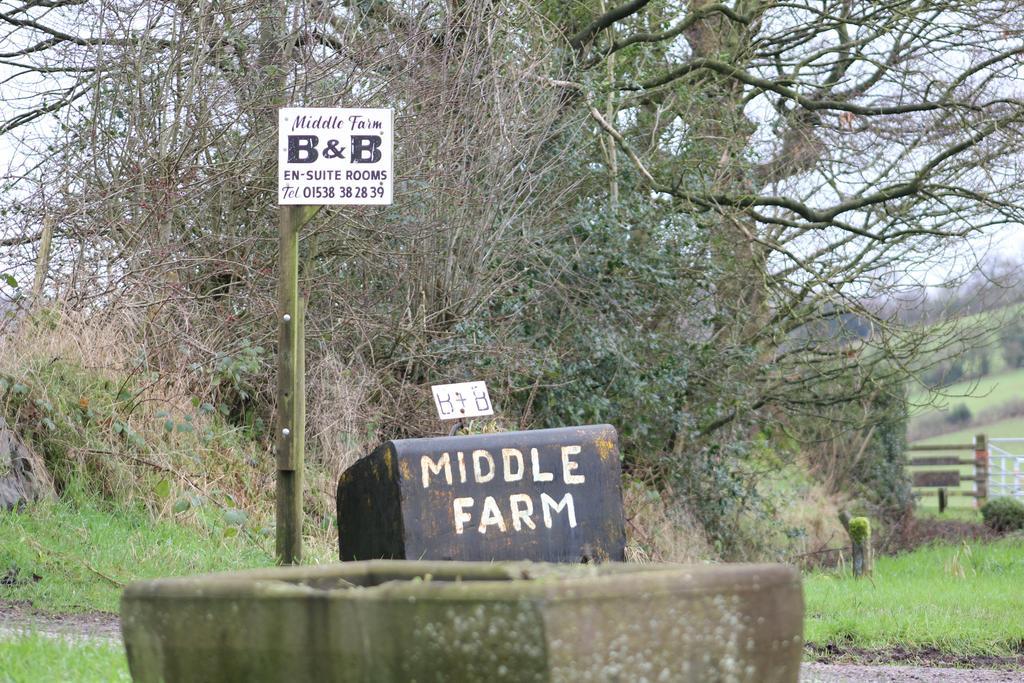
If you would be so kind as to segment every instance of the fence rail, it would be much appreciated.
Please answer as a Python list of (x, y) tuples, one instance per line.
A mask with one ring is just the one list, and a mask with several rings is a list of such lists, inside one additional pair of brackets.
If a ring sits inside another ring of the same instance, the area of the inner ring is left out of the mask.
[[(911, 478), (914, 495), (918, 497), (938, 496), (940, 513), (944, 510), (950, 496), (963, 496), (975, 498), (978, 507), (990, 497), (1010, 496), (1024, 499), (1024, 438), (990, 438), (983, 434), (977, 434), (973, 444), (936, 444), (908, 446), (909, 453), (924, 452), (942, 454), (908, 458), (908, 468)], [(962, 469), (969, 466), (974, 468), (972, 474), (965, 474)], [(970, 489), (959, 488), (966, 481), (973, 484)], [(937, 470), (936, 467), (956, 467), (957, 469)]]
[[(988, 498), (990, 473), (989, 464), (989, 441), (985, 434), (977, 434), (972, 444), (936, 444), (909, 446), (907, 451), (937, 453), (943, 454), (920, 457), (910, 457), (908, 461), (914, 496), (938, 496), (939, 511), (944, 512), (950, 495), (973, 497), (979, 507)], [(961, 468), (967, 466), (973, 467), (973, 473), (964, 474)], [(948, 467), (958, 468), (945, 470), (926, 469), (922, 470), (917, 468)], [(959, 488), (965, 481), (973, 484), (970, 489)]]

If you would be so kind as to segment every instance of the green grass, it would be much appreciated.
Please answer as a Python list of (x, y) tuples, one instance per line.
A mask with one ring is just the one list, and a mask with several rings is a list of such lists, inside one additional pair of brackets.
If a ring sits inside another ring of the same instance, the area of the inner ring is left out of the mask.
[[(946, 489), (949, 492), (947, 510), (970, 511), (976, 511), (977, 507), (975, 498), (971, 496), (955, 495), (954, 492), (959, 491), (969, 492), (974, 490), (975, 483), (971, 481), (962, 481), (958, 487)], [(975, 476), (975, 467), (970, 465), (954, 466), (914, 467), (910, 472), (946, 471), (954, 469), (959, 470), (961, 476)], [(938, 495), (929, 494), (921, 496), (917, 501), (917, 510), (938, 514)], [(946, 453), (924, 452), (916, 452), (910, 451), (907, 458), (954, 454), (964, 458), (969, 458), (973, 457), (971, 452), (955, 452)], [(933, 487), (914, 490), (917, 492), (938, 491)]]
[(1018, 538), (965, 546), (936, 545), (898, 556), (877, 558), (872, 579), (853, 579), (847, 572), (816, 572), (807, 576), (804, 583), (806, 603), (805, 638), (810, 643), (821, 646), (831, 642), (869, 649), (882, 649), (897, 645), (908, 648), (934, 647), (947, 652), (974, 655), (1019, 656), (1024, 645), (1024, 591), (1019, 589), (1024, 582), (1024, 539)]
[[(274, 565), (273, 539), (250, 531), (237, 534), (226, 524), (220, 509), (190, 509), (188, 523), (168, 519), (155, 521), (142, 509), (107, 509), (101, 505), (62, 503), (36, 505), (19, 512), (0, 512), (0, 576), (15, 568), (21, 581), (14, 586), (0, 585), (0, 600), (30, 601), (33, 607), (45, 612), (66, 613), (95, 610), (116, 613), (123, 586), (133, 580)], [(32, 633), (8, 638), (0, 634), (0, 682), (130, 681), (124, 650), (120, 644), (97, 641), (75, 641)], [(307, 542), (306, 555), (310, 562), (334, 560), (334, 548)]]
[[(98, 507), (76, 507), (68, 503), (36, 505), (20, 512), (0, 512), (0, 573), (16, 567), (22, 582), (12, 586), (0, 585), (0, 600), (30, 600), (35, 608), (52, 612), (75, 612), (93, 610), (116, 612), (122, 586), (138, 579), (274, 565), (272, 540), (255, 535), (239, 534), (226, 538), (219, 514), (212, 515), (208, 525), (154, 521), (142, 510), (104, 510)], [(34, 582), (32, 574), (42, 578)]]
[[(919, 509), (915, 511), (915, 517), (922, 518), (945, 520), (951, 520), (981, 524), (983, 521), (980, 511), (975, 507), (955, 507), (951, 505), (946, 511), (941, 514), (938, 513), (937, 508), (933, 507), (929, 509)], [(968, 500), (968, 503), (973, 504), (973, 500)]]
[[(959, 431), (919, 440), (914, 442), (915, 445), (924, 444), (971, 444), (976, 434), (983, 433), (990, 437), (1024, 437), (1024, 417), (1003, 420), (982, 426), (973, 427)], [(921, 453), (922, 457), (927, 453)]]
[[(987, 376), (971, 381), (960, 382), (947, 387), (936, 400), (937, 408), (950, 408), (962, 403), (976, 416), (983, 411), (1016, 400), (1024, 400), (1024, 368), (1021, 368)], [(922, 403), (927, 397), (923, 394), (919, 393), (911, 397), (912, 403)]]
[(86, 641), (73, 641), (60, 637), (31, 633), (7, 639), (0, 639), (0, 683), (63, 683), (69, 681), (80, 683), (115, 683), (119, 681), (131, 682), (123, 646), (116, 642)]

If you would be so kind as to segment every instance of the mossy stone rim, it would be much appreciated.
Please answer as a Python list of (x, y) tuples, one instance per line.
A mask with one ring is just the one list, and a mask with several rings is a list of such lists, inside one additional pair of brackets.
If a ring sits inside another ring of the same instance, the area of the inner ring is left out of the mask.
[(622, 671), (649, 671), (648, 680), (730, 680), (726, 674), (740, 672), (739, 680), (769, 683), (796, 683), (802, 654), (803, 603), (799, 572), (791, 566), (762, 564), (684, 565), (609, 563), (589, 566), (524, 562), (485, 563), (399, 560), (267, 569), (140, 582), (127, 587), (121, 602), (122, 627), (131, 672), (136, 683), (191, 683), (198, 680), (245, 683), (383, 683), (458, 681), (462, 683), (567, 683), (622, 680)]

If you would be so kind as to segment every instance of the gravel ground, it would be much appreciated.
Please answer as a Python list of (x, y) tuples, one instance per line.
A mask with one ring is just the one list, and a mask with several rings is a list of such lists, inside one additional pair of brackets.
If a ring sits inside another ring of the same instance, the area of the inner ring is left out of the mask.
[(804, 663), (801, 672), (801, 683), (910, 683), (914, 682), (931, 683), (959, 682), (982, 683), (998, 683), (1024, 681), (1024, 671), (1014, 671), (987, 669), (972, 669), (865, 665)]

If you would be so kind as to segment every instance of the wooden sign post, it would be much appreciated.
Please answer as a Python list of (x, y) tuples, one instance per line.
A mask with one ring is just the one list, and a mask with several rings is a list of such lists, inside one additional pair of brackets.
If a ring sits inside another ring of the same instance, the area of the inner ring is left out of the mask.
[(278, 413), (276, 441), (277, 469), (276, 522), (276, 547), (278, 562), (282, 564), (297, 564), (301, 562), (302, 495), (305, 419), (304, 364), (304, 311), (299, 296), (298, 272), (300, 228), (319, 210), (320, 206), (280, 206), (279, 245), (280, 280), (279, 285), (279, 328), (278, 339), (279, 359), (277, 395)]
[(300, 564), (302, 553), (304, 435), (305, 431), (304, 330), (305, 305), (299, 290), (299, 232), (323, 205), (387, 205), (392, 203), (393, 189), (392, 165), (393, 149), (392, 112), (388, 109), (287, 108), (279, 110), (278, 181), (280, 274), (278, 322), (279, 328), (276, 440), (277, 488), (276, 513), (276, 547), (278, 564)]

